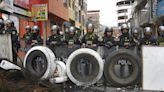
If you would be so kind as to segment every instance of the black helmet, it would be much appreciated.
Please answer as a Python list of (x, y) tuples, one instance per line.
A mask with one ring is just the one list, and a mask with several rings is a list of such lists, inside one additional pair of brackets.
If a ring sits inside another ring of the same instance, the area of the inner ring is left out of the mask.
[(38, 25), (34, 25), (32, 28), (32, 30), (35, 30), (39, 32), (40, 30)]
[(152, 33), (152, 28), (150, 27), (145, 27), (144, 32), (145, 33)]
[(87, 26), (87, 29), (92, 29), (93, 30), (94, 29), (94, 25), (91, 23), (90, 22)]
[(58, 33), (59, 29), (59, 26), (55, 25), (54, 24), (51, 28), (51, 31), (57, 31)]
[(0, 29), (4, 28), (4, 21), (2, 20), (0, 20)]
[(72, 25), (69, 29), (69, 32), (75, 32), (76, 30), (77, 29), (73, 26)]
[(105, 32), (113, 32), (112, 28), (106, 27), (105, 30)]
[(31, 30), (31, 28), (28, 24), (25, 28), (27, 30)]
[(127, 24), (122, 24), (121, 29), (121, 30), (126, 29), (130, 30), (129, 29), (129, 28)]

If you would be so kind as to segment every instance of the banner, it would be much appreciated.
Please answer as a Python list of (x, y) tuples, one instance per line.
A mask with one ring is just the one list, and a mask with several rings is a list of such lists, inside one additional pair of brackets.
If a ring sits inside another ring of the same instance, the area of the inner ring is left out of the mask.
[(29, 0), (14, 0), (14, 4), (26, 9), (29, 9)]
[(34, 22), (39, 21), (46, 21), (48, 18), (48, 13), (47, 4), (35, 4), (37, 5), (32, 5), (32, 17), (33, 21), (36, 21)]
[(13, 13), (14, 9), (13, 8), (13, 0), (2, 0), (4, 1), (0, 2), (0, 9), (8, 12)]

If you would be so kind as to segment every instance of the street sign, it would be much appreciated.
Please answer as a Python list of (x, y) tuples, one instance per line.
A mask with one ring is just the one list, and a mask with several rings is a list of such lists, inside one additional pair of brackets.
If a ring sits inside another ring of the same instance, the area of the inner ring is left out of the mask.
[(13, 13), (14, 11), (13, 7), (14, 9), (13, 4), (13, 0), (4, 0), (0, 2), (0, 9), (8, 12)]
[(48, 18), (48, 13), (47, 4), (34, 4), (36, 5), (32, 5), (32, 19), (36, 21), (46, 21)]

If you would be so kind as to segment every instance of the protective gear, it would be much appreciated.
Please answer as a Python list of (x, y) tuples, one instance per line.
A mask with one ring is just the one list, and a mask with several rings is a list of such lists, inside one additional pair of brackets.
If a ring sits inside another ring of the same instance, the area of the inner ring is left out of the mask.
[(72, 26), (69, 28), (69, 32), (71, 32), (75, 33), (76, 29), (76, 28)]
[(106, 27), (105, 32), (113, 32), (112, 28), (110, 28)]
[(94, 25), (91, 23), (90, 22), (87, 26), (87, 30), (94, 30)]
[(58, 32), (59, 30), (59, 26), (55, 25), (54, 24), (51, 28), (51, 31), (54, 31)]
[(12, 27), (12, 25), (13, 21), (9, 19), (8, 18), (5, 22), (6, 27), (8, 28)]
[(39, 26), (35, 25), (32, 27), (32, 31), (36, 30), (37, 31), (39, 32), (40, 31)]
[(132, 31), (132, 34), (139, 34), (139, 30), (140, 29), (136, 28)]
[(25, 28), (27, 30), (31, 30), (31, 28), (28, 24)]
[(25, 41), (26, 45), (26, 46), (30, 44), (30, 40), (31, 32), (31, 28), (28, 24), (25, 28), (26, 32), (23, 37)]
[(144, 32), (145, 33), (152, 33), (152, 28), (150, 27), (145, 27)]
[(158, 45), (163, 46), (164, 46), (164, 26), (159, 26), (158, 34), (159, 32), (158, 41)]
[(164, 31), (164, 26), (159, 26), (159, 31)]
[(121, 29), (121, 30), (126, 29), (130, 30), (129, 29), (129, 28), (127, 24), (122, 24)]
[(40, 31), (39, 27), (36, 25), (35, 24), (32, 28), (32, 33), (30, 37), (30, 42), (31, 46), (41, 45), (43, 42), (41, 37), (39, 33)]

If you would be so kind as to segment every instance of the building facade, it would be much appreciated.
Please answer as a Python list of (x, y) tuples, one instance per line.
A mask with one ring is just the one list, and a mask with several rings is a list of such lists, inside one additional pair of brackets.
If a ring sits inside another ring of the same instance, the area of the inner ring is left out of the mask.
[[(85, 0), (2, 0), (0, 3), (0, 17), (4, 19), (4, 20), (8, 19), (12, 19), (15, 23), (15, 25), (19, 33), (21, 38), (22, 38), (25, 32), (25, 26), (28, 25), (32, 26), (36, 24), (40, 27), (42, 37), (43, 37), (44, 29), (46, 28), (47, 38), (50, 34), (50, 30), (51, 26), (55, 24), (59, 25), (62, 31), (64, 31), (64, 25), (69, 23), (74, 26), (78, 29), (84, 30), (85, 29), (87, 10), (87, 1)], [(38, 4), (47, 4), (48, 8), (48, 20), (44, 21), (37, 21), (31, 16), (32, 10), (32, 6)], [(5, 7), (6, 4), (9, 7)], [(46, 26), (45, 25), (46, 22)]]
[(96, 31), (97, 35), (100, 30), (100, 13), (99, 15), (100, 11), (101, 10), (91, 10), (87, 12), (87, 23), (93, 23), (95, 28), (95, 32), (94, 30), (95, 33)]
[(132, 6), (134, 2), (134, 0), (118, 0), (116, 6), (117, 4), (117, 12), (118, 18), (117, 16), (118, 20), (117, 18), (118, 22), (118, 26), (122, 26), (120, 25), (127, 23), (125, 24), (130, 24), (129, 21), (132, 17), (132, 15), (131, 17)]

